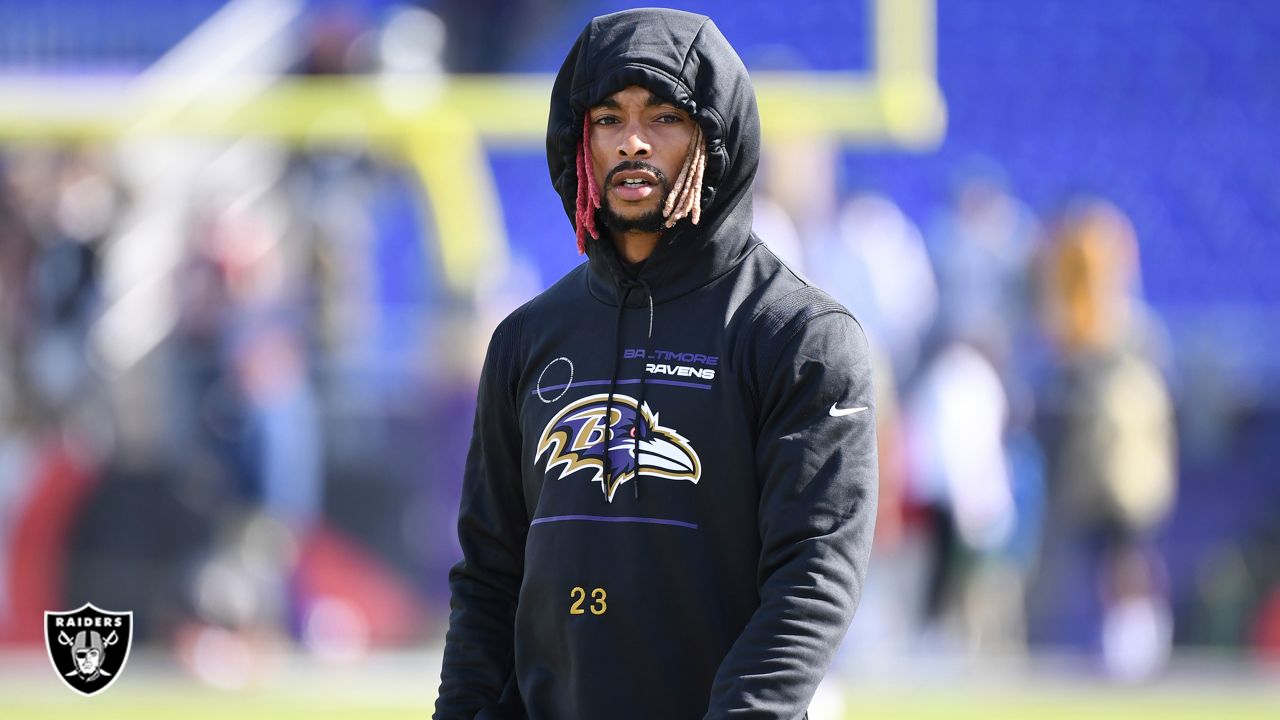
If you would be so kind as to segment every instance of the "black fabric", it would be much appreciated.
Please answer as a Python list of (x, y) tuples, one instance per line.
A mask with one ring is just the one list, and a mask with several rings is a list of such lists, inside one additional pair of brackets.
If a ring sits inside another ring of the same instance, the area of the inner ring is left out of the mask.
[(636, 83), (677, 102), (699, 121), (710, 145), (700, 225), (680, 221), (639, 268), (628, 268), (609, 241), (588, 241), (589, 259), (499, 324), (484, 363), (458, 521), (463, 558), (450, 572), (452, 599), (436, 719), (629, 720), (716, 718), (802, 718), (853, 616), (867, 569), (876, 505), (875, 411), (867, 340), (852, 314), (783, 263), (751, 231), (751, 193), (759, 147), (759, 120), (747, 71), (709, 19), (678, 11), (638, 10), (595, 18), (578, 38), (554, 85), (548, 129), (549, 170), (571, 220), (576, 196), (574, 158), (584, 111), (610, 93)]
[(635, 263), (623, 261), (623, 268), (629, 276), (634, 277), (643, 269), (645, 262), (646, 261), (642, 260)]
[[(804, 330), (810, 321), (822, 315), (834, 313), (849, 313), (846, 309), (821, 290), (811, 285), (804, 285), (796, 288), (765, 308), (757, 317), (754, 324), (755, 331), (760, 337), (748, 343), (750, 350), (746, 371), (755, 381), (750, 387), (754, 389), (763, 387), (774, 370), (782, 353), (794, 336)], [(752, 392), (753, 407), (759, 408), (761, 399)]]

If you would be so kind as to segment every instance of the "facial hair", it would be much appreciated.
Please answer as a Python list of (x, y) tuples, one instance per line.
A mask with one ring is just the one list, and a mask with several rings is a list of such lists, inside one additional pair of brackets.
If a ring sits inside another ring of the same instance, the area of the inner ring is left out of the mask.
[(665, 230), (665, 218), (662, 211), (671, 188), (668, 178), (659, 168), (644, 161), (626, 161), (613, 168), (605, 178), (604, 185), (605, 189), (613, 187), (613, 179), (617, 173), (628, 171), (641, 170), (652, 173), (658, 181), (658, 203), (653, 209), (638, 216), (625, 217), (617, 213), (611, 205), (611, 195), (607, 191), (603, 194), (600, 218), (606, 228), (616, 237), (626, 232), (655, 233)]

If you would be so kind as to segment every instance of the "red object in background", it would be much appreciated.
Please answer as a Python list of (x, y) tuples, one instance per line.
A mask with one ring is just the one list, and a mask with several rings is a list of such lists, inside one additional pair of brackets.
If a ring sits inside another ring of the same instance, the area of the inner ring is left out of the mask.
[(65, 443), (49, 440), (37, 451), (39, 455), (34, 463), (33, 486), (25, 507), (20, 510), (11, 541), (7, 585), (10, 600), (8, 613), (0, 617), (0, 644), (44, 645), (44, 612), (73, 609), (64, 607), (63, 581), (71, 526), (94, 483), (94, 478)]
[(298, 605), (305, 612), (318, 601), (328, 599), (340, 600), (348, 607), (357, 609), (365, 621), (371, 646), (380, 647), (403, 645), (417, 639), (423, 625), (424, 616), (421, 606), (409, 585), (396, 572), (377, 557), (331, 529), (320, 527), (307, 535), (303, 542), (295, 575)]
[(1253, 644), (1256, 655), (1261, 659), (1269, 662), (1280, 663), (1280, 584), (1271, 589), (1270, 593), (1262, 604), (1255, 619), (1253, 637)]

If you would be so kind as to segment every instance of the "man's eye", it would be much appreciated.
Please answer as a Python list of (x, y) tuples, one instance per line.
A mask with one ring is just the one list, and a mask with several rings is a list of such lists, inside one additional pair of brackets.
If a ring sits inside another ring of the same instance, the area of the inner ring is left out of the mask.
[(659, 122), (670, 124), (673, 124), (683, 122), (683, 118), (681, 116), (672, 114), (665, 114), (658, 118)]
[(617, 119), (611, 116), (602, 116), (595, 119), (594, 123), (598, 125), (607, 125), (616, 123)]

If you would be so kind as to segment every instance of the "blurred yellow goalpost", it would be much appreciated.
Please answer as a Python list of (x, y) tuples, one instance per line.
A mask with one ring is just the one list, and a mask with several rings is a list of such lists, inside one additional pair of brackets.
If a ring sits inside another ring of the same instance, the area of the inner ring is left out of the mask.
[[(457, 75), (434, 79), (414, 76), (223, 78), (196, 93), (150, 93), (115, 78), (0, 78), (0, 141), (109, 141), (155, 137), (264, 138), (307, 144), (363, 144), (391, 161), (409, 164), (418, 177), (434, 222), (441, 262), (448, 284), (455, 290), (469, 288), (485, 263), (508, 249), (499, 202), (485, 155), (486, 146), (543, 147), (552, 75)], [(873, 66), (865, 72), (763, 73), (752, 76), (758, 93), (765, 142), (790, 137), (828, 136), (843, 142), (923, 151), (938, 146), (945, 132), (946, 106), (936, 80), (935, 0), (869, 0)]]

